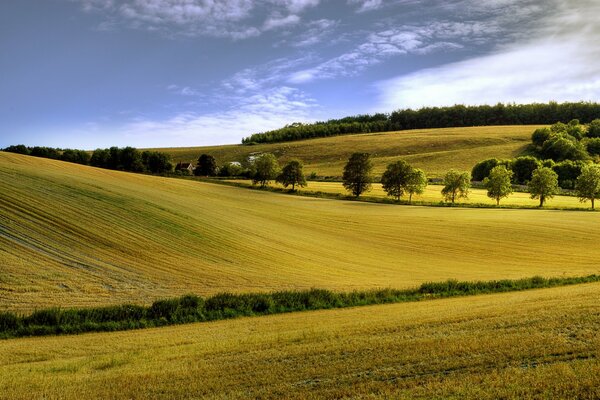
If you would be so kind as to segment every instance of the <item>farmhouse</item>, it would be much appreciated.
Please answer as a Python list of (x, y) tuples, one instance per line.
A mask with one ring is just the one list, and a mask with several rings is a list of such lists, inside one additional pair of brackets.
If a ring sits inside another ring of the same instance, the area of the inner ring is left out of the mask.
[(191, 174), (192, 174), (195, 168), (193, 164), (193, 163), (184, 162), (180, 162), (176, 165), (175, 170), (178, 171), (187, 171)]

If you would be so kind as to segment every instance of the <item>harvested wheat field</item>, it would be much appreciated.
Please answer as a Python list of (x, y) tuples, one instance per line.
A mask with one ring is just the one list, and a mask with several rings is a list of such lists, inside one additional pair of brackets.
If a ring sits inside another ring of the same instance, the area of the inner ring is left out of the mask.
[(115, 333), (0, 341), (0, 391), (6, 399), (44, 398), (304, 398), (461, 398), (484, 399), (507, 398), (597, 398), (600, 394), (600, 368), (597, 361), (600, 352), (598, 300), (600, 296), (600, 284), (588, 284), (579, 286), (412, 303), (299, 313)]

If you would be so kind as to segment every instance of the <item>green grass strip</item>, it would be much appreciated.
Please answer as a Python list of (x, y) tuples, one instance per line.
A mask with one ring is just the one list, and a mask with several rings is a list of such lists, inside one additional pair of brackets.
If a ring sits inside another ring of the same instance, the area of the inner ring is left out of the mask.
[(130, 305), (132, 304), (91, 308), (71, 309), (54, 308), (38, 310), (29, 315), (20, 315), (9, 312), (0, 312), (0, 338), (4, 339), (31, 336), (39, 336), (127, 330), (188, 323), (220, 320), (246, 316), (254, 316), (312, 310), (317, 310), (418, 301), (454, 297), (527, 290), (596, 282), (600, 282), (600, 274), (580, 277), (543, 278), (539, 276), (515, 280), (475, 281), (459, 281), (453, 280), (425, 283), (416, 288), (403, 290), (385, 289), (345, 292), (337, 292), (321, 289), (242, 294), (220, 293), (204, 299), (194, 295), (156, 301), (150, 306)]

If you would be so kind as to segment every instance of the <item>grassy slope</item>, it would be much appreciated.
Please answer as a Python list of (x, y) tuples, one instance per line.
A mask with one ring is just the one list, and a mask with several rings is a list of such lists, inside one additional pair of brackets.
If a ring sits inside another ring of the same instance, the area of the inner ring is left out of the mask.
[(594, 228), (600, 223), (600, 213), (525, 210), (493, 210), (405, 207), (297, 197), (189, 181), (130, 174), (0, 152), (0, 259), (3, 265), (0, 280), (0, 309), (26, 310), (54, 305), (67, 306), (118, 303), (126, 301), (147, 302), (156, 298), (187, 293), (207, 294), (219, 291), (246, 291), (319, 287), (334, 289), (385, 287), (411, 287), (424, 281), (514, 278), (533, 276), (584, 275), (598, 272), (600, 231)]
[(355, 398), (468, 398), (479, 399), (514, 398), (598, 398), (600, 394), (600, 338), (597, 333), (600, 322), (597, 303), (600, 284), (589, 284), (573, 287), (425, 302), (290, 314), (129, 332), (0, 341), (0, 392), (7, 398), (208, 398), (341, 398), (347, 396)]
[(490, 157), (512, 158), (522, 153), (530, 141), (531, 134), (538, 126), (494, 126), (484, 127), (414, 130), (395, 132), (338, 136), (293, 142), (248, 146), (236, 145), (184, 148), (175, 148), (159, 149), (170, 153), (175, 161), (196, 161), (201, 153), (207, 153), (216, 156), (218, 163), (233, 161), (243, 161), (253, 152), (273, 152), (282, 163), (291, 158), (298, 158), (304, 161), (306, 173), (316, 172), (321, 176), (340, 176), (344, 165), (351, 153), (359, 151), (368, 152), (374, 156), (374, 172), (381, 175), (387, 164), (402, 158), (417, 167), (422, 168), (432, 177), (442, 176), (449, 168), (457, 168), (470, 171), (477, 162)]

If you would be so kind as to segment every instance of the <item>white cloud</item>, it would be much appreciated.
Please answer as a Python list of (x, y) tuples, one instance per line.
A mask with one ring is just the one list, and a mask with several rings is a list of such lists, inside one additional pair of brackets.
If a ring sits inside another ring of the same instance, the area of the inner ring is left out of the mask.
[(529, 33), (534, 37), (501, 48), (492, 54), (417, 72), (382, 82), (377, 85), (381, 93), (380, 101), (376, 109), (383, 110), (430, 105), (474, 104), (504, 102), (561, 101), (600, 100), (600, 66), (597, 62), (600, 52), (600, 31), (595, 20), (600, 11), (600, 5), (591, 0), (580, 0), (564, 6), (556, 4), (555, 13), (546, 17), (540, 26)]
[[(394, 28), (370, 34), (363, 43), (348, 52), (324, 62), (315, 67), (294, 72), (289, 78), (289, 82), (296, 84), (306, 83), (318, 79), (329, 79), (339, 77), (355, 76), (370, 66), (378, 64), (391, 57), (406, 54), (427, 54), (437, 51), (452, 50), (464, 47), (461, 43), (483, 38), (495, 32), (497, 28), (492, 24), (486, 25), (480, 22), (436, 22), (420, 26), (405, 26), (398, 28)], [(455, 43), (451, 40), (461, 41)]]
[[(168, 35), (202, 36), (225, 37), (235, 39), (244, 39), (259, 36), (262, 32), (298, 23), (300, 18), (297, 14), (307, 9), (318, 5), (321, 0), (267, 0), (260, 2), (248, 0), (125, 0), (118, 2), (114, 0), (71, 0), (80, 2), (86, 12), (101, 12), (108, 20), (102, 22), (99, 28), (104, 30), (108, 27), (115, 29), (120, 26), (162, 32)], [(260, 24), (261, 15), (273, 15)]]
[(181, 86), (173, 84), (170, 85), (166, 87), (170, 92), (184, 96), (198, 96), (202, 94), (197, 90), (191, 87), (187, 86)]
[(294, 25), (300, 22), (300, 18), (296, 15), (289, 15), (285, 17), (278, 16), (272, 16), (266, 20), (262, 28), (266, 31), (275, 29), (287, 26)]
[(348, 0), (348, 4), (357, 5), (358, 5), (357, 13), (358, 12), (364, 12), (378, 9), (382, 7), (383, 5), (383, 1), (381, 0)]
[(143, 143), (143, 146), (172, 146), (198, 144), (210, 144), (239, 143), (241, 138), (257, 132), (279, 128), (293, 121), (303, 122), (308, 121), (317, 106), (316, 102), (297, 89), (286, 87), (278, 87), (244, 99), (237, 106), (222, 112), (199, 114), (191, 112), (181, 113), (164, 120), (139, 119), (125, 126), (120, 133), (127, 138), (128, 143)]

